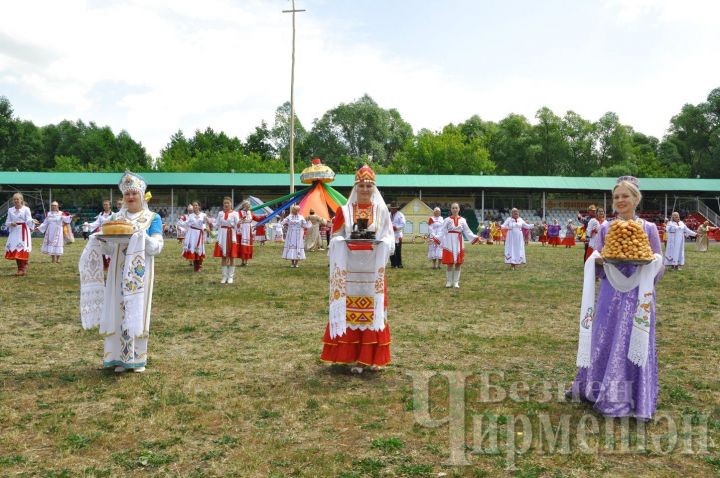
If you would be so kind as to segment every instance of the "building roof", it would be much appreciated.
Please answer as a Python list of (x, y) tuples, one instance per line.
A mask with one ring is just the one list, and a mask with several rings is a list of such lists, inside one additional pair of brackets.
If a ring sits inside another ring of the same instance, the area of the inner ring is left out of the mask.
[[(609, 191), (615, 183), (615, 178), (590, 177), (534, 176), (446, 175), (398, 175), (388, 174), (377, 176), (378, 186), (382, 188), (427, 189), (507, 189), (542, 190)], [(182, 188), (205, 187), (289, 187), (289, 175), (264, 173), (168, 173), (150, 172), (142, 174), (150, 187), (175, 187)], [(0, 185), (55, 187), (111, 187), (117, 185), (122, 173), (52, 172), (22, 172), (0, 171)], [(640, 178), (641, 191), (720, 192), (720, 179), (652, 178)], [(332, 184), (333, 188), (351, 187), (354, 182), (354, 174), (338, 174)], [(295, 183), (299, 187), (303, 187), (297, 174)]]

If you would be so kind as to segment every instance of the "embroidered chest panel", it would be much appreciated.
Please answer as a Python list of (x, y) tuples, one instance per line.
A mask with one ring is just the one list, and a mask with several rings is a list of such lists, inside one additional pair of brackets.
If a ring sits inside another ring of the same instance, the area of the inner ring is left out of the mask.
[(368, 207), (359, 207), (358, 204), (353, 204), (353, 218), (356, 223), (358, 219), (368, 219), (368, 226), (374, 222), (374, 209), (372, 206)]
[(131, 223), (136, 226), (140, 230), (145, 230), (149, 228), (152, 222), (153, 216), (154, 218), (154, 213), (148, 210), (143, 210), (137, 217), (133, 218), (128, 217), (126, 214), (122, 214), (118, 213), (116, 216), (116, 219), (122, 219)]

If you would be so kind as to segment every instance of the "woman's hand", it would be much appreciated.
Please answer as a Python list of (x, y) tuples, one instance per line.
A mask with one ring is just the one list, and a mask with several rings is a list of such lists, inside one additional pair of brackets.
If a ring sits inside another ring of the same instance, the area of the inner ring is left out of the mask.
[(604, 259), (601, 257), (597, 257), (595, 260), (596, 265), (599, 266), (603, 266), (604, 264)]

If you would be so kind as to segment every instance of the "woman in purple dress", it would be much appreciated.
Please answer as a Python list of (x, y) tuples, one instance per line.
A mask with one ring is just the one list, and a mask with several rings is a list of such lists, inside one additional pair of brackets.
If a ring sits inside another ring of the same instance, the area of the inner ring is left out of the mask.
[[(637, 277), (642, 277), (642, 273), (648, 271), (651, 275), (645, 275), (645, 282), (625, 292), (616, 289), (611, 282), (618, 284), (632, 279), (639, 266), (630, 264), (615, 265), (622, 276), (611, 270), (613, 277), (609, 278), (603, 269), (599, 269), (600, 284), (599, 295), (593, 312), (592, 301), (581, 322), (580, 345), (578, 352), (578, 371), (571, 389), (567, 393), (568, 398), (577, 398), (594, 403), (594, 409), (607, 417), (633, 417), (643, 420), (650, 420), (655, 412), (658, 393), (657, 360), (655, 338), (655, 283), (662, 277), (663, 267), (654, 267), (661, 262), (661, 244), (656, 225), (636, 217), (635, 210), (641, 199), (637, 178), (624, 176), (619, 179), (613, 190), (613, 206), (619, 219), (639, 221), (647, 235), (653, 252), (658, 255), (653, 263), (647, 264)], [(610, 223), (606, 223), (601, 227), (598, 242), (598, 251), (602, 250)], [(585, 297), (587, 286), (594, 293), (594, 277), (587, 278), (583, 293)], [(588, 260), (594, 260), (596, 265), (603, 265), (603, 260), (596, 251)], [(586, 348), (583, 353), (583, 326), (589, 337)], [(586, 272), (593, 269), (592, 264), (586, 264)], [(644, 291), (639, 301), (639, 289)]]
[(559, 224), (557, 219), (553, 219), (553, 223), (548, 226), (548, 238), (549, 236), (548, 244), (552, 246), (552, 247), (556, 247), (561, 244), (560, 233), (562, 226)]

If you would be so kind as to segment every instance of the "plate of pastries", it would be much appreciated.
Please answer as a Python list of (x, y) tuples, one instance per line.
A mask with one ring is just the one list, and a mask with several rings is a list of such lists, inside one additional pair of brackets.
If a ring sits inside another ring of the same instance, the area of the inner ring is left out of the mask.
[(654, 260), (654, 254), (651, 248), (648, 238), (640, 222), (633, 220), (613, 220), (605, 237), (605, 243), (601, 253), (604, 261), (613, 264), (634, 264), (638, 265), (647, 264)]

